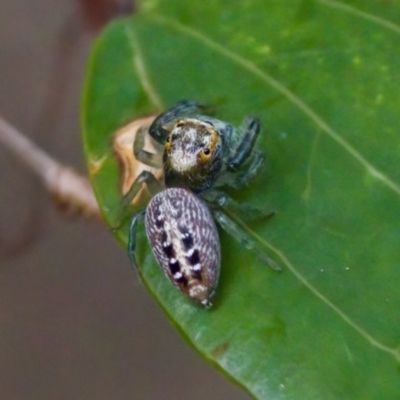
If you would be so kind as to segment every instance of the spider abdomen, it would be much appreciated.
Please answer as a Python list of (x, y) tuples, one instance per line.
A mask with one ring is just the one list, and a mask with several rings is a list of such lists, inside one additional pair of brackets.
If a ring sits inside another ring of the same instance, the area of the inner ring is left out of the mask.
[(147, 236), (156, 259), (174, 285), (189, 297), (204, 306), (210, 306), (212, 297), (218, 282), (220, 267), (220, 246), (218, 233), (212, 216), (204, 202), (190, 191), (182, 188), (167, 188), (152, 198), (146, 210), (145, 224)]

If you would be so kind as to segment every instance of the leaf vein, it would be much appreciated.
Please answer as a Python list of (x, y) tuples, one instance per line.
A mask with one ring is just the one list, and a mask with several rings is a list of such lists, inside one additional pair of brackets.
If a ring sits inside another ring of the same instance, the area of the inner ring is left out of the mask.
[(140, 45), (135, 33), (129, 26), (125, 26), (125, 31), (130, 45), (132, 50), (132, 60), (134, 68), (143, 87), (148, 97), (151, 102), (157, 109), (161, 111), (165, 108), (161, 99), (151, 82), (148, 75)]
[(319, 2), (330, 7), (339, 9), (348, 13), (365, 19), (381, 26), (385, 28), (393, 31), (396, 33), (400, 34), (400, 26), (394, 23), (383, 18), (357, 9), (347, 4), (340, 3), (336, 1), (330, 0), (316, 0)]

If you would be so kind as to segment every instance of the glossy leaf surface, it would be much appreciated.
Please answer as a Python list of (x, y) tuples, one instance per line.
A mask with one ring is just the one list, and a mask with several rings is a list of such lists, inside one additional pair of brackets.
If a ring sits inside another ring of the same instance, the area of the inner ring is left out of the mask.
[[(400, 6), (395, 2), (310, 0), (185, 2), (181, 0), (153, 1), (142, 1), (141, 11), (133, 18), (115, 23), (107, 29), (97, 43), (88, 71), (83, 106), (83, 124), (85, 149), (99, 203), (110, 226), (116, 226), (120, 207), (119, 172), (110, 144), (113, 133), (130, 120), (169, 107), (183, 98), (199, 100), (214, 105), (219, 118), (238, 124), (247, 115), (258, 115), (264, 124), (259, 146), (269, 154), (268, 167), (251, 187), (233, 195), (239, 200), (276, 211), (275, 218), (250, 225), (256, 241), (270, 253), (284, 269), (282, 273), (275, 272), (226, 234), (221, 232), (223, 258), (221, 279), (213, 310), (202, 310), (190, 303), (171, 285), (155, 262), (141, 229), (139, 245), (139, 259), (147, 286), (175, 325), (200, 353), (256, 397), (262, 399), (398, 399), (400, 395), (399, 353), (400, 333), (400, 132)], [(117, 232), (118, 239), (126, 246), (127, 230), (125, 226)]]

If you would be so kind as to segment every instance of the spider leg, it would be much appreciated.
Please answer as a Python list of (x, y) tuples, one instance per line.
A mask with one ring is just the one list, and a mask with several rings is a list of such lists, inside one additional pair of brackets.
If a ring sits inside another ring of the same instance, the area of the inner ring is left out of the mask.
[[(133, 183), (131, 187), (122, 200), (122, 211), (124, 216), (120, 219), (123, 221), (127, 218), (127, 210), (132, 201), (142, 187), (143, 183), (146, 183), (147, 187), (151, 194), (155, 194), (162, 189), (162, 185), (151, 172), (145, 170), (140, 173)], [(138, 222), (145, 216), (145, 210), (142, 210), (133, 216), (130, 223), (128, 243), (128, 254), (132, 267), (138, 276), (139, 280), (141, 280), (141, 275), (136, 260), (136, 238)]]
[(207, 201), (210, 205), (212, 209), (216, 207), (226, 211), (234, 215), (243, 215), (245, 220), (251, 221), (254, 220), (267, 218), (272, 217), (275, 213), (275, 211), (268, 211), (264, 209), (257, 208), (247, 204), (239, 203), (223, 192), (217, 190), (213, 190), (203, 195), (203, 199)]
[(258, 173), (263, 165), (265, 158), (265, 154), (259, 151), (255, 151), (253, 159), (247, 171), (241, 174), (237, 177), (233, 183), (233, 187), (237, 189), (239, 189), (248, 184), (249, 184)]
[(140, 281), (142, 280), (140, 270), (138, 267), (136, 259), (136, 243), (137, 229), (138, 223), (145, 215), (145, 209), (136, 214), (132, 217), (129, 230), (128, 249), (128, 255), (133, 269), (137, 275)]
[[(136, 159), (141, 162), (149, 166), (156, 168), (162, 168), (162, 152), (161, 148), (158, 155), (144, 150), (145, 142), (145, 137), (148, 131), (145, 127), (141, 127), (137, 132), (133, 145), (133, 152)], [(156, 145), (160, 147), (158, 142)]]
[(186, 116), (192, 114), (201, 109), (205, 108), (205, 104), (183, 100), (157, 117), (150, 126), (149, 131), (150, 136), (154, 139), (159, 143), (164, 145), (169, 132), (166, 126), (172, 123), (180, 117)]
[(258, 119), (252, 118), (245, 121), (247, 126), (246, 131), (235, 152), (228, 162), (228, 171), (235, 171), (240, 168), (250, 155), (254, 147), (256, 141), (258, 137), (260, 130), (260, 123)]
[(128, 191), (124, 196), (121, 201), (121, 209), (120, 214), (117, 220), (117, 224), (112, 228), (112, 231), (116, 231), (122, 227), (131, 215), (131, 211), (128, 210), (133, 200), (140, 190), (141, 190), (143, 183), (146, 183), (148, 189), (151, 194), (155, 194), (162, 190), (162, 185), (153, 174), (149, 171), (142, 171), (135, 180), (132, 185)]
[(250, 250), (254, 250), (258, 257), (269, 266), (273, 269), (277, 271), (281, 271), (280, 266), (273, 260), (269, 256), (254, 240), (247, 232), (236, 223), (226, 214), (221, 210), (213, 210), (213, 215), (215, 219), (223, 229), (241, 243), (246, 249)]
[(128, 208), (131, 203), (139, 191), (142, 187), (143, 183), (146, 183), (148, 189), (151, 194), (155, 194), (162, 189), (162, 185), (157, 179), (150, 171), (144, 170), (137, 177), (128, 191), (122, 199), (122, 206), (124, 209)]

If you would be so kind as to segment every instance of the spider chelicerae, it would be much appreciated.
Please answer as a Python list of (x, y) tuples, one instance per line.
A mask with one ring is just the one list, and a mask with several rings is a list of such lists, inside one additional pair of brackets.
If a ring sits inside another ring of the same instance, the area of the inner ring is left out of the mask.
[[(254, 118), (246, 119), (242, 127), (236, 128), (231, 124), (200, 114), (206, 107), (196, 102), (182, 101), (158, 116), (149, 127), (144, 127), (138, 130), (133, 146), (134, 155), (137, 160), (149, 166), (163, 169), (163, 182), (159, 181), (151, 172), (144, 170), (136, 178), (123, 199), (124, 209), (130, 204), (145, 183), (152, 197), (147, 207), (133, 216), (130, 223), (128, 252), (133, 268), (140, 274), (135, 255), (137, 226), (140, 219), (145, 218), (146, 232), (154, 255), (168, 277), (182, 292), (202, 306), (209, 307), (217, 285), (219, 277), (221, 254), (218, 234), (214, 221), (249, 249), (257, 247), (255, 241), (229, 216), (241, 213), (247, 217), (263, 217), (271, 215), (253, 207), (237, 203), (221, 190), (225, 185), (238, 189), (248, 184), (262, 167), (265, 155), (254, 147), (260, 130), (260, 122)], [(159, 145), (162, 155), (144, 150), (145, 137), (148, 133)], [(280, 269), (264, 252), (260, 255), (274, 269)]]

